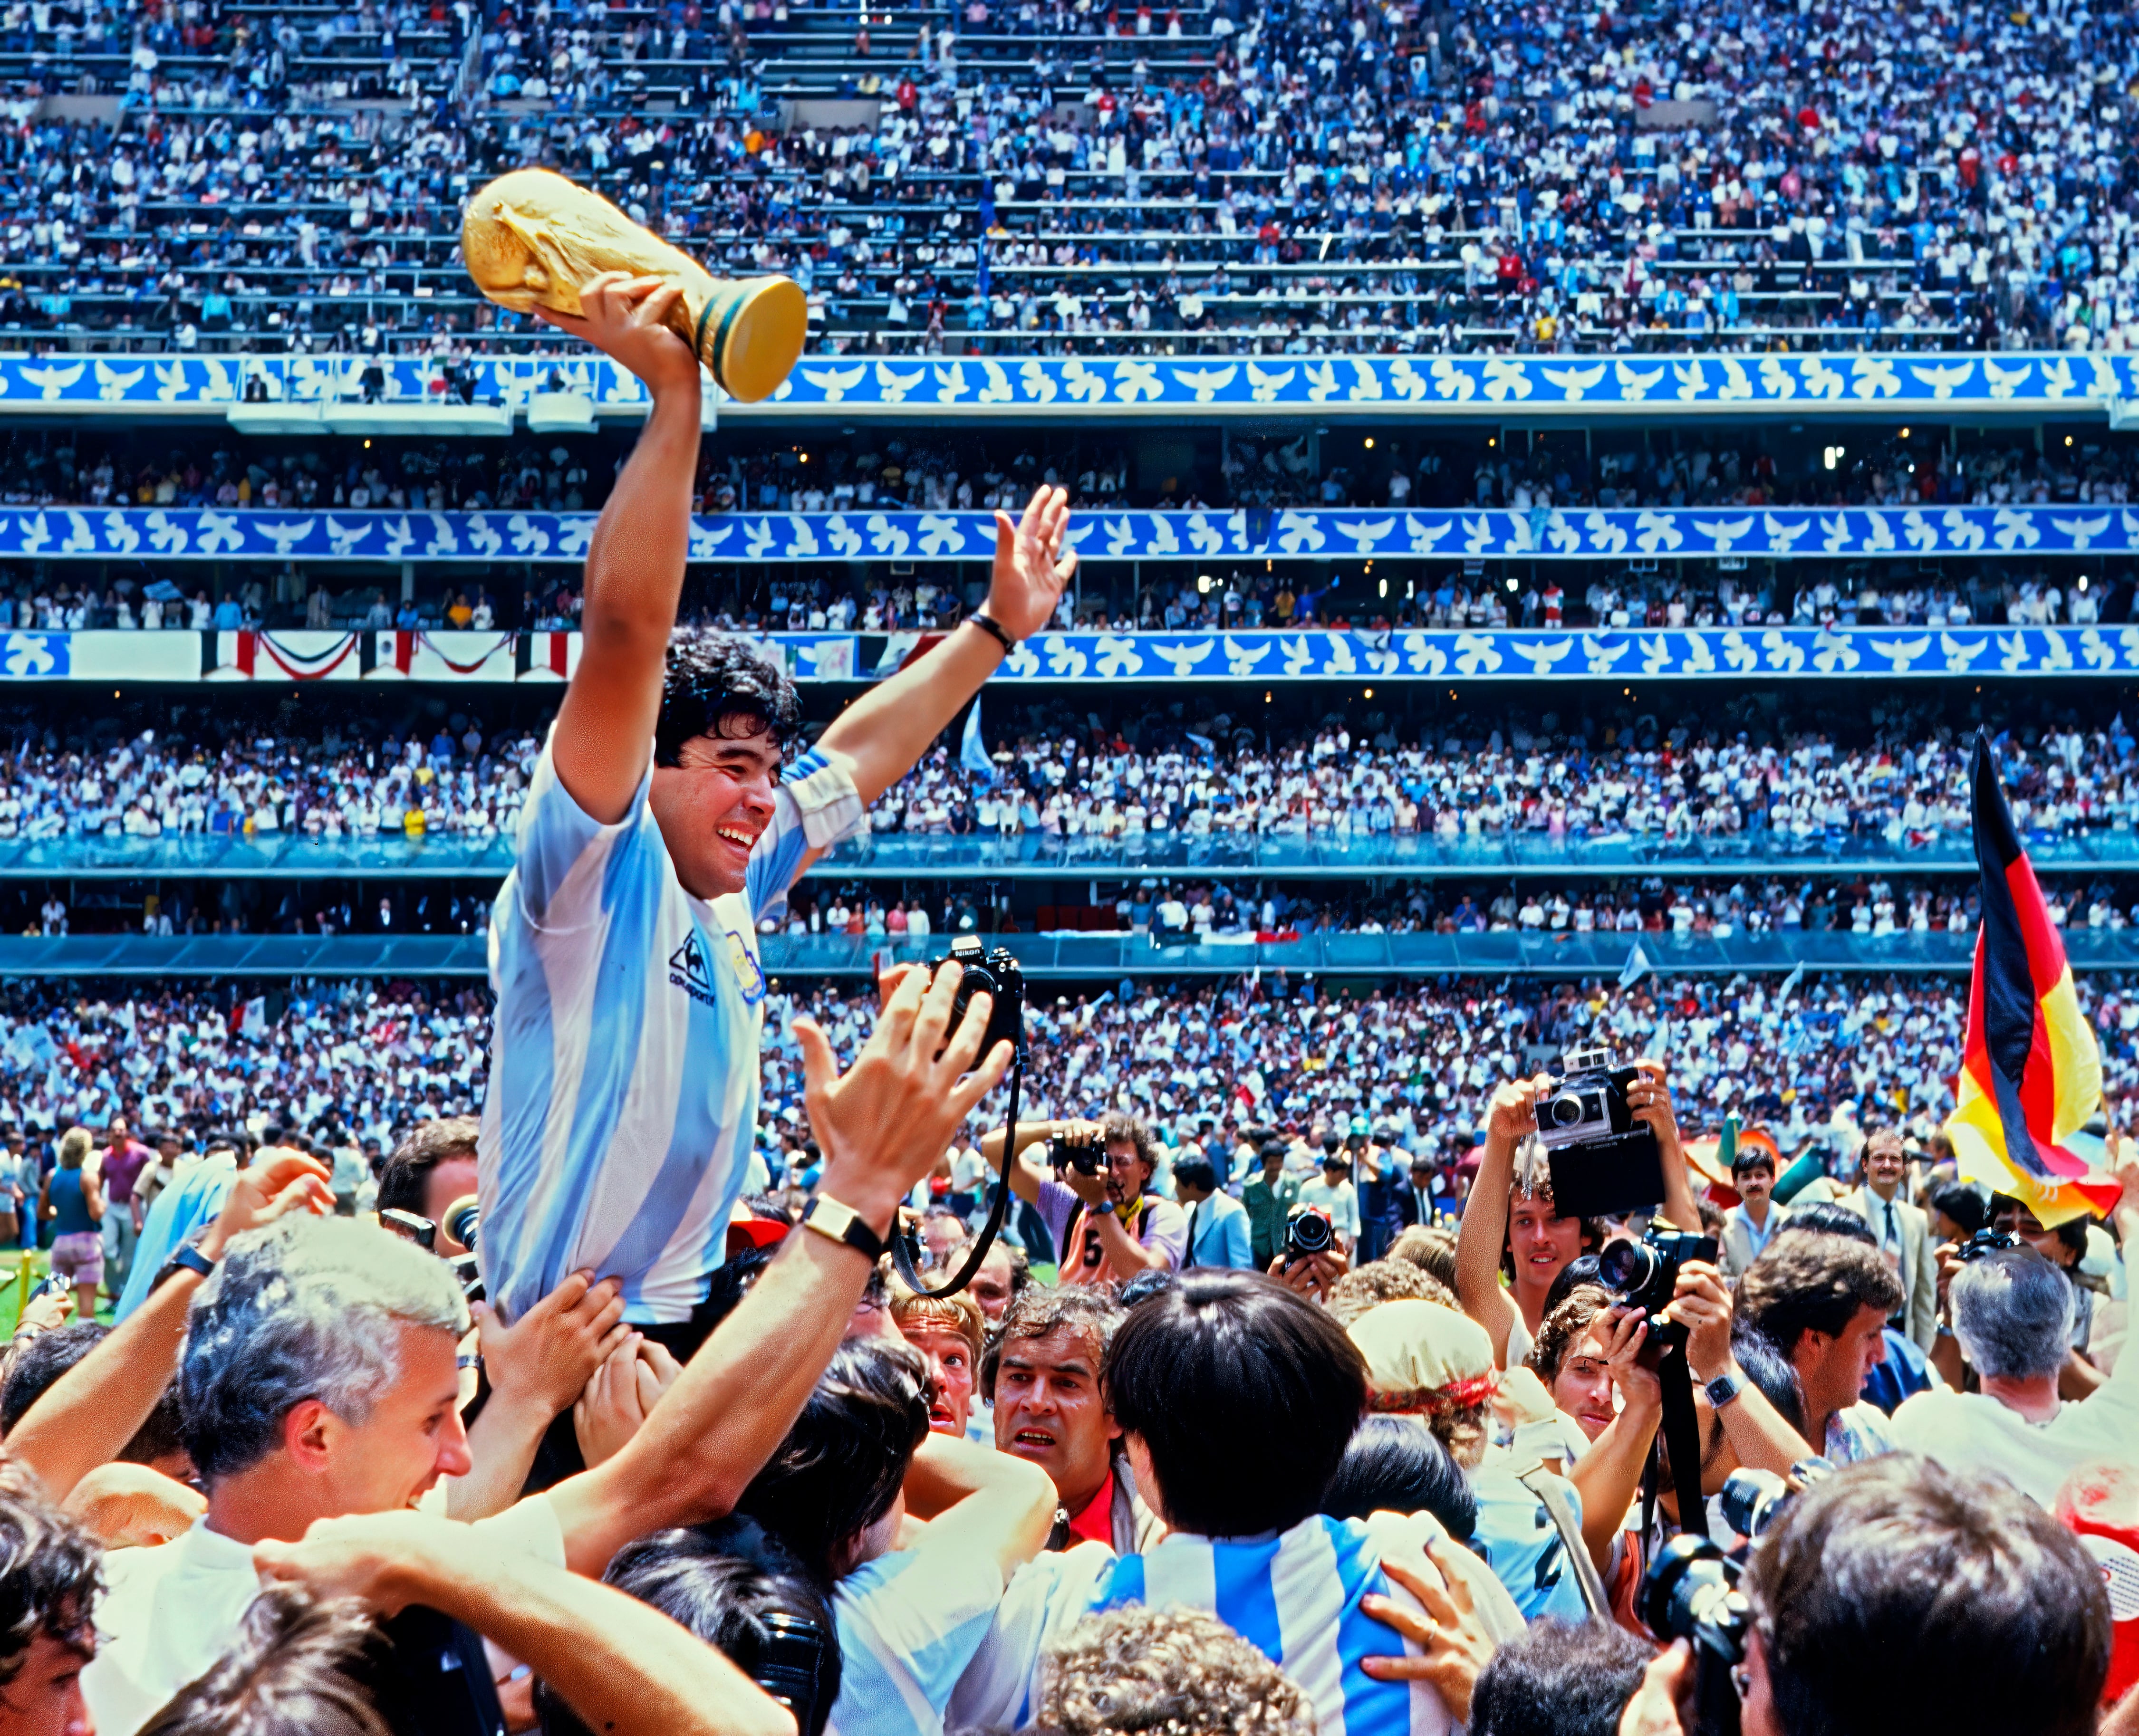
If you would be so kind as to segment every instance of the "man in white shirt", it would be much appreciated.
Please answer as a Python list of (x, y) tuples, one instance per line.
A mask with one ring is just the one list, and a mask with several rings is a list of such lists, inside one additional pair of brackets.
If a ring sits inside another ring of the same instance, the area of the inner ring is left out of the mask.
[(1880, 1251), (1902, 1281), (1902, 1298), (1895, 1323), (1926, 1354), (1931, 1348), (1937, 1330), (1936, 1259), (1927, 1214), (1901, 1196), (1908, 1165), (1899, 1133), (1884, 1128), (1868, 1136), (1861, 1157), (1861, 1186), (1840, 1196), (1837, 1201), (1863, 1218), (1874, 1233)]
[(1342, 1250), (1348, 1252), (1357, 1242), (1361, 1230), (1356, 1190), (1348, 1176), (1348, 1161), (1342, 1148), (1324, 1153), (1320, 1174), (1302, 1184), (1298, 1198), (1299, 1206), (1327, 1212)]
[[(184, 1537), (163, 1547), (115, 1552), (106, 1562), (107, 1591), (94, 1612), (100, 1647), (83, 1673), (83, 1690), (100, 1736), (129, 1736), (224, 1652), (258, 1587), (252, 1548), (262, 1539), (301, 1540), (314, 1519), (410, 1507), (442, 1478), (469, 1471), (456, 1352), (469, 1316), (450, 1269), (410, 1244), (347, 1219), (290, 1217), (232, 1245), (193, 1308), (180, 1376), (185, 1442), (208, 1487), (208, 1512)], [(517, 1545), (563, 1563), (562, 1540), (546, 1508), (536, 1504), (514, 1523)]]
[(1732, 1159), (1733, 1183), (1741, 1203), (1725, 1212), (1719, 1263), (1727, 1278), (1734, 1282), (1764, 1253), (1775, 1232), (1789, 1218), (1787, 1210), (1774, 1203), (1771, 1195), (1775, 1175), (1774, 1156), (1762, 1146), (1741, 1144)]
[(1772, 1340), (1793, 1364), (1803, 1388), (1805, 1439), (1836, 1464), (1855, 1462), (1893, 1449), (1889, 1419), (1860, 1397), (1868, 1372), (1885, 1357), (1885, 1323), (1900, 1299), (1900, 1281), (1876, 1250), (1850, 1238), (1792, 1227), (1784, 1230), (1747, 1270), (1736, 1290), (1736, 1312)]
[[(1958, 1471), (2002, 1476), (2046, 1509), (2054, 1504), (2059, 1487), (2072, 1471), (2110, 1460), (2139, 1468), (2139, 1357), (2121, 1357), (2111, 1377), (2082, 1402), (2061, 1401), (2058, 1381), (2070, 1345), (2073, 1289), (2060, 1270), (2030, 1247), (2021, 1245), (1983, 1254), (1964, 1264), (1948, 1286), (1954, 1333), (1980, 1381), (1980, 1392), (1937, 1391), (1918, 1394), (1902, 1403), (1891, 1421), (1897, 1443)], [(2139, 1210), (2133, 1210), (2131, 1227), (2139, 1230)]]

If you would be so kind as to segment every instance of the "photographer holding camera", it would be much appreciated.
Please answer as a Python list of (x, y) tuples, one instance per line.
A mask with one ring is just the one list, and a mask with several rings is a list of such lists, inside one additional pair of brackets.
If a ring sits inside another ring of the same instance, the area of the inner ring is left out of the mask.
[[(1016, 1197), (1036, 1207), (1058, 1250), (1058, 1282), (1066, 1284), (1125, 1282), (1144, 1270), (1175, 1270), (1181, 1264), (1188, 1223), (1179, 1205), (1151, 1191), (1158, 1158), (1153, 1137), (1141, 1120), (1116, 1111), (1099, 1122), (1074, 1118), (1018, 1123), (1009, 1181)], [(1003, 1132), (999, 1129), (983, 1137), (980, 1149), (992, 1165), (1003, 1163)], [(1045, 1144), (1050, 1168), (1045, 1171), (1022, 1155), (1029, 1147)]]
[[(1543, 1323), (1552, 1285), (1568, 1265), (1601, 1240), (1598, 1226), (1558, 1210), (1540, 1147), (1536, 1143), (1539, 1106), (1556, 1088), (1550, 1074), (1502, 1083), (1494, 1094), (1476, 1176), (1464, 1213), (1457, 1246), (1458, 1292), (1464, 1311), (1486, 1329), (1502, 1369), (1520, 1363), (1527, 1355)], [(1654, 1132), (1661, 1162), (1663, 1215), (1672, 1225), (1696, 1229), (1701, 1220), (1688, 1181), (1686, 1162), (1662, 1063), (1642, 1061), (1623, 1096), (1631, 1118)]]

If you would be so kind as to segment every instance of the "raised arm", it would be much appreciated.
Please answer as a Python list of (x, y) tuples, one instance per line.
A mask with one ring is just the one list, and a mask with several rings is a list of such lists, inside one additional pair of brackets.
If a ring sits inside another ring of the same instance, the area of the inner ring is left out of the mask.
[(723, 1655), (653, 1607), (611, 1587), (505, 1548), (487, 1546), (482, 1531), (413, 1512), (395, 1512), (318, 1520), (301, 1543), (265, 1543), (255, 1547), (254, 1565), (266, 1579), (303, 1584), (321, 1597), (357, 1597), (386, 1615), (418, 1602), (465, 1624), (531, 1668), (563, 1698), (590, 1729), (614, 1736), (795, 1736), (794, 1719)]
[[(1015, 1148), (1019, 1154), (1010, 1173), (1011, 1191), (1028, 1204), (1037, 1204), (1040, 1181), (1047, 1178), (1045, 1171), (1021, 1155), (1028, 1148), (1063, 1137), (1068, 1131), (1080, 1125), (1077, 1122), (1058, 1121), (1020, 1122), (1015, 1132)], [(1001, 1167), (1004, 1132), (1000, 1129), (982, 1135), (978, 1146), (984, 1157), (998, 1170)]]
[[(864, 804), (872, 804), (909, 770), (1001, 663), (1006, 651), (995, 635), (968, 619), (931, 651), (854, 702), (824, 731), (816, 746), (841, 758)], [(996, 511), (997, 543), (991, 586), (983, 612), (1012, 640), (1022, 640), (1046, 625), (1077, 563), (1075, 553), (1061, 554), (1069, 514), (1066, 490), (1043, 487), (1036, 491), (1018, 523)]]
[(565, 791), (595, 821), (611, 824), (624, 817), (645, 772), (660, 705), (664, 658), (678, 609), (688, 551), (691, 498), (699, 447), (701, 406), (699, 364), (683, 340), (662, 324), (680, 293), (656, 278), (605, 272), (582, 291), (583, 317), (537, 311), (545, 320), (585, 339), (636, 374), (653, 394), (652, 413), (600, 515), (589, 545), (584, 581), (581, 659), (560, 708), (553, 740), (553, 764)]
[(1667, 1068), (1662, 1061), (1643, 1060), (1636, 1064), (1641, 1075), (1628, 1088), (1628, 1098), (1633, 1117), (1649, 1125), (1657, 1137), (1664, 1186), (1663, 1215), (1673, 1225), (1692, 1233), (1700, 1230), (1701, 1220), (1691, 1179), (1691, 1171), (1669, 1090)]
[[(873, 1265), (861, 1251), (806, 1229), (792, 1235), (737, 1309), (699, 1350), (626, 1445), (612, 1458), (549, 1491), (575, 1570), (598, 1575), (623, 1543), (652, 1530), (724, 1515), (786, 1435), (844, 1335)], [(826, 1156), (819, 1196), (849, 1207), (879, 1236), (888, 1236), (898, 1203), (932, 1166), (970, 1109), (1008, 1068), (1010, 1046), (1002, 1043), (971, 1073), (986, 1027), (990, 997), (976, 994), (956, 1033), (949, 1033), (950, 1012), (962, 967), (950, 962), (934, 973), (910, 970), (891, 995), (874, 1033), (847, 1074), (836, 1075), (828, 1042), (813, 1020), (797, 1019), (812, 1130)]]
[(1465, 1313), (1485, 1328), (1491, 1340), (1496, 1366), (1505, 1367), (1510, 1337), (1520, 1316), (1500, 1281), (1500, 1258), (1505, 1242), (1515, 1147), (1521, 1137), (1535, 1131), (1535, 1102), (1549, 1081), (1542, 1077), (1503, 1083), (1495, 1092), (1479, 1166), (1461, 1222), (1456, 1253), (1457, 1295)]

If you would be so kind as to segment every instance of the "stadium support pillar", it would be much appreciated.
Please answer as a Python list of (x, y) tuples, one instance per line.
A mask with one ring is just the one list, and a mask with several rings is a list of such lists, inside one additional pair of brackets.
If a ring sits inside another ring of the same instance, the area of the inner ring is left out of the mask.
[(400, 599), (404, 602), (414, 600), (415, 594), (415, 580), (416, 567), (414, 563), (404, 561), (401, 567), (400, 586)]

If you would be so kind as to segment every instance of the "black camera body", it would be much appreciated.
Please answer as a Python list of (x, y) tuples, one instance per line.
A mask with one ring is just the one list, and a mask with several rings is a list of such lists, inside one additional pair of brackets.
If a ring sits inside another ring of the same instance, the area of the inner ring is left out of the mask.
[(984, 1059), (999, 1041), (1012, 1043), (1016, 1058), (1021, 1060), (1027, 1055), (1023, 1015), (1024, 985), (1021, 968), (1015, 955), (1005, 948), (985, 950), (977, 935), (960, 935), (951, 941), (948, 961), (960, 962), (964, 972), (955, 995), (950, 1026), (954, 1030), (963, 1020), (973, 994), (985, 992), (991, 996), (991, 1015), (978, 1054)]
[(1074, 1139), (1067, 1137), (1051, 1144), (1050, 1155), (1056, 1168), (1070, 1167), (1085, 1176), (1098, 1175), (1105, 1166), (1105, 1153), (1103, 1143), (1097, 1139), (1080, 1137)]
[(1732, 1673), (1743, 1664), (1753, 1617), (1750, 1603), (1739, 1587), (1740, 1568), (1707, 1538), (1681, 1533), (1664, 1543), (1651, 1562), (1640, 1591), (1637, 1614), (1665, 1646), (1681, 1637), (1689, 1641), (1696, 1660), (1695, 1736), (1735, 1736), (1740, 1729), (1740, 1702)]
[(1838, 1467), (1823, 1456), (1814, 1455), (1794, 1462), (1789, 1480), (1769, 1471), (1742, 1467), (1729, 1474), (1719, 1498), (1724, 1520), (1735, 1532), (1755, 1543), (1777, 1522), (1800, 1492), (1833, 1475)]
[(1626, 1093), (1639, 1074), (1635, 1068), (1614, 1066), (1608, 1048), (1570, 1049), (1564, 1058), (1566, 1073), (1536, 1108), (1539, 1142), (1545, 1147), (1555, 1205), (1561, 1215), (1588, 1217), (1618, 1214), (1654, 1205), (1664, 1196), (1661, 1152), (1654, 1131), (1632, 1117)]
[(1334, 1241), (1334, 1223), (1329, 1212), (1317, 1206), (1299, 1206), (1293, 1210), (1288, 1220), (1285, 1259), (1287, 1263), (1331, 1251)]
[(1618, 1293), (1623, 1306), (1643, 1309), (1652, 1320), (1672, 1299), (1681, 1268), (1690, 1260), (1716, 1264), (1719, 1250), (1716, 1238), (1670, 1229), (1652, 1222), (1640, 1242), (1613, 1241), (1598, 1254), (1598, 1281)]

